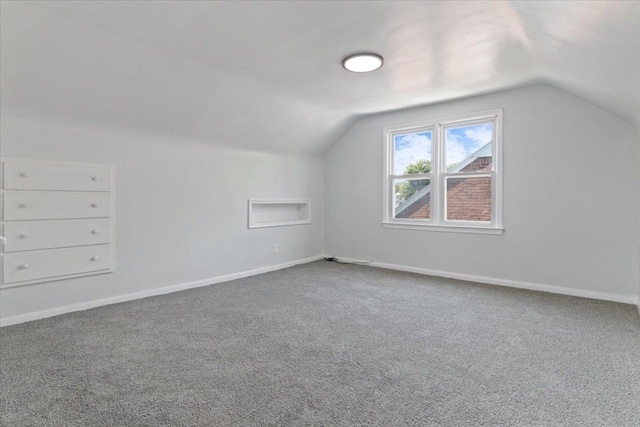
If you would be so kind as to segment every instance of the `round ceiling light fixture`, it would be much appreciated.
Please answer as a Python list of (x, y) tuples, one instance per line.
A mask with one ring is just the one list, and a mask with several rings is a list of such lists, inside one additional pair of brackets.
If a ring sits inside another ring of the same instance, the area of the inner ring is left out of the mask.
[(359, 53), (348, 56), (342, 60), (342, 65), (346, 70), (357, 73), (365, 73), (375, 71), (382, 67), (384, 61), (381, 56), (373, 53)]

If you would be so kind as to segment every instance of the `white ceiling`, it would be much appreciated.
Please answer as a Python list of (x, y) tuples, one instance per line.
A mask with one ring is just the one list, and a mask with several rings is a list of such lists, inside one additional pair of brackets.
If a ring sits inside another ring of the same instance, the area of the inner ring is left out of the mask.
[[(3, 109), (24, 111), (103, 125), (160, 132), (253, 150), (287, 152), (324, 152), (362, 115), (436, 102), (538, 82), (548, 82), (636, 124), (640, 121), (640, 1), (571, 2), (531, 1), (430, 2), (370, 1), (225, 2), (77, 1), (1, 2), (1, 100)], [(372, 74), (352, 74), (342, 70), (340, 62), (345, 55), (367, 49), (385, 56), (385, 67)]]

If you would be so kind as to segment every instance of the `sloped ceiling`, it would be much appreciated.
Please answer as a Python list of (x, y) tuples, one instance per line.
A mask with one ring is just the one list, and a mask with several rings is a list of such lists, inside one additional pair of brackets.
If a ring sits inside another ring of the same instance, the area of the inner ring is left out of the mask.
[[(640, 115), (640, 2), (629, 1), (577, 2), (537, 2), (483, 1), (479, 2), (323, 1), (273, 2), (137, 1), (1, 1), (1, 99), (3, 111), (23, 111), (108, 126), (163, 133), (246, 149), (281, 152), (324, 152), (362, 115), (436, 102), (538, 82), (551, 83), (636, 124)], [(377, 52), (385, 56), (385, 67), (374, 73), (359, 75), (342, 70), (341, 59), (348, 54), (364, 50)]]

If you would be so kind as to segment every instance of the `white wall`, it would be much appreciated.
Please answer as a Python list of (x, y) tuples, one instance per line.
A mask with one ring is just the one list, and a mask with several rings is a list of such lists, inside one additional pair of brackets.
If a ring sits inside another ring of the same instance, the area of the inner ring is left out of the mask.
[[(638, 194), (638, 229), (638, 246), (640, 250), (640, 116), (634, 123), (636, 134), (636, 146), (637, 168)], [(637, 307), (640, 315), (640, 278), (638, 284), (638, 296)], [(639, 255), (639, 266), (638, 264), (639, 276), (640, 274), (640, 253)]]
[[(0, 139), (2, 156), (96, 163), (116, 164), (116, 223), (117, 271), (111, 274), (3, 289), (0, 295), (0, 311), (2, 318), (203, 279), (274, 265), (318, 255), (322, 252), (323, 173), (321, 157), (293, 157), (216, 148), (204, 143), (141, 134), (117, 132), (83, 125), (48, 121), (11, 115), (3, 111)], [(305, 225), (247, 230), (247, 202), (248, 198), (310, 198), (312, 202), (312, 225)], [(278, 243), (280, 252), (273, 254), (273, 243)]]
[[(630, 125), (593, 106), (548, 86), (534, 86), (441, 104), (372, 116), (360, 120), (331, 150), (324, 159), (311, 156), (286, 156), (217, 148), (212, 144), (140, 133), (115, 131), (84, 124), (53, 121), (3, 112), (0, 128), (1, 156), (116, 164), (117, 271), (112, 274), (0, 290), (0, 314), (2, 318), (235, 273), (311, 257), (320, 253), (442, 271), (637, 297), (640, 280), (638, 158), (633, 154), (638, 140)], [(504, 108), (504, 221), (506, 232), (499, 236), (382, 229), (382, 127), (494, 108)], [(246, 201), (250, 198), (312, 198), (312, 225), (248, 230), (246, 226)], [(279, 243), (280, 254), (273, 254), (272, 244)]]
[[(631, 300), (638, 295), (639, 270), (638, 235), (638, 181), (634, 134), (631, 125), (579, 99), (546, 85), (528, 87), (424, 107), (376, 115), (361, 119), (330, 151), (325, 159), (325, 254), (413, 267), (624, 296)], [(382, 202), (383, 127), (387, 126), (476, 112), (496, 108), (504, 108), (504, 224), (506, 231), (502, 236), (390, 229), (381, 228)]]

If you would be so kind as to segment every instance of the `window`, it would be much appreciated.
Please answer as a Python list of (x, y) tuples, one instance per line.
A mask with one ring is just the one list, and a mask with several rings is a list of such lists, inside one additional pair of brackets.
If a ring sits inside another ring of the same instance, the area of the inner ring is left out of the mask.
[(502, 234), (501, 213), (501, 168), (500, 159), (502, 110), (488, 112), (410, 125), (385, 128), (385, 181), (384, 185), (385, 201), (383, 226), (390, 228), (430, 229), (444, 231), (475, 232), (493, 234)]

